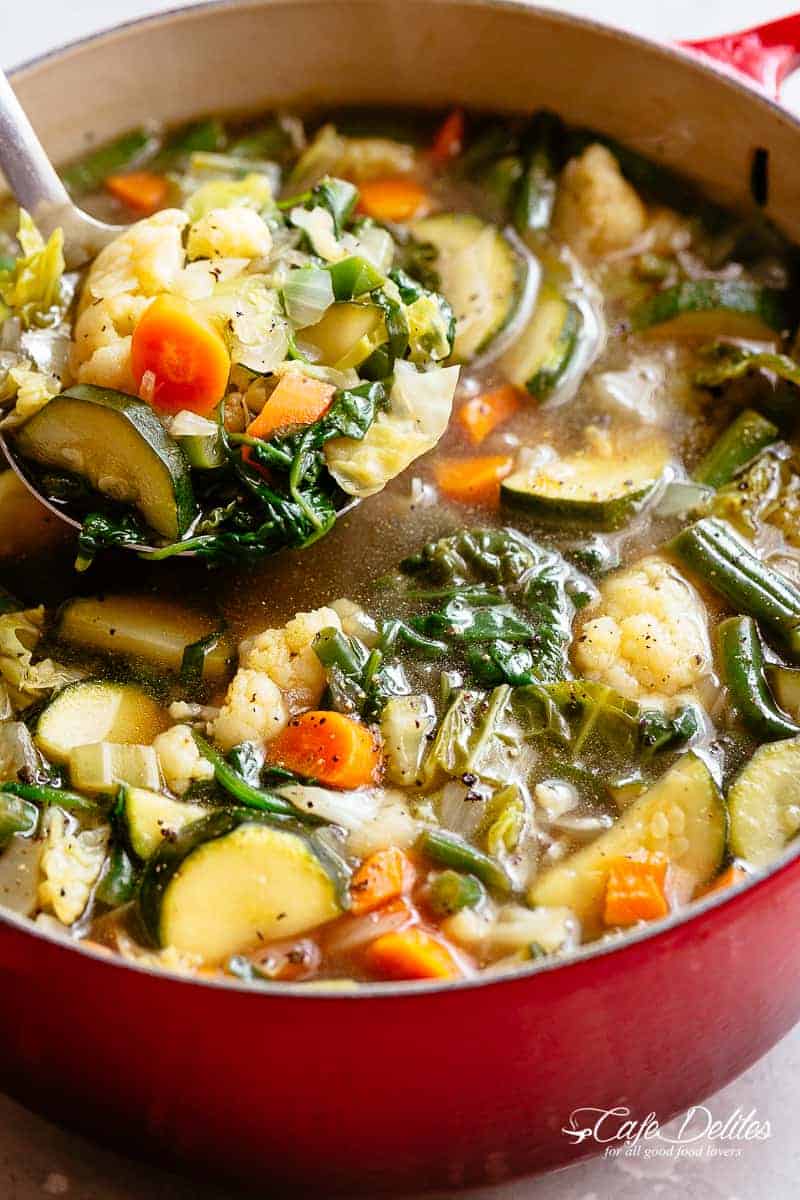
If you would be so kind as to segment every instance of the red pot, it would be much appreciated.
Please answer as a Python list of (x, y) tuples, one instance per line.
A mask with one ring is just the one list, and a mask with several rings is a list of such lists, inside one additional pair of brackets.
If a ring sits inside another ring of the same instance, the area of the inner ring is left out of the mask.
[[(580, 1109), (619, 1109), (637, 1121), (654, 1112), (661, 1123), (725, 1085), (771, 1047), (800, 1017), (800, 965), (794, 904), (800, 904), (800, 865), (792, 852), (768, 875), (733, 895), (712, 897), (686, 917), (668, 920), (626, 940), (587, 948), (566, 963), (534, 966), (518, 975), (445, 987), (372, 985), (358, 992), (195, 982), (135, 967), (65, 944), (12, 916), (0, 917), (0, 1086), (36, 1109), (133, 1153), (255, 1183), (333, 1192), (454, 1187), (559, 1167), (603, 1148), (583, 1132), (594, 1120)], [(586, 23), (516, 5), (416, 0), (279, 1), (187, 10), (125, 28), (33, 65), (17, 77), (20, 94), (56, 154), (74, 153), (88, 124), (103, 138), (151, 113), (173, 120), (212, 107), (252, 107), (304, 96), (332, 102), (394, 98), (518, 107), (548, 103), (572, 119), (595, 124), (742, 199), (751, 149), (766, 146), (772, 159), (771, 210), (796, 237), (800, 232), (799, 126), (768, 101), (684, 55)], [(798, 20), (725, 44), (773, 84), (796, 57)], [(86, 93), (103, 96), (103, 108), (90, 117)]]

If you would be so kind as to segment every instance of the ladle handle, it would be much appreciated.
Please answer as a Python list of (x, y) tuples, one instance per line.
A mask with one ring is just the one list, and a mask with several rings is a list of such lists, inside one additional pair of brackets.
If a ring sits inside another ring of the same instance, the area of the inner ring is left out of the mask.
[(36, 221), (47, 225), (47, 214), (61, 211), (71, 206), (70, 197), (48, 157), (15, 94), (4, 72), (0, 71), (0, 166), (11, 190), (22, 207), (26, 208)]

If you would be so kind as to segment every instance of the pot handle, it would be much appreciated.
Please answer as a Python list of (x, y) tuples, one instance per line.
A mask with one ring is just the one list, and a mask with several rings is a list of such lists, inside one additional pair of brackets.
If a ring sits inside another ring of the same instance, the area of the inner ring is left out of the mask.
[(726, 67), (754, 81), (771, 97), (777, 99), (783, 82), (800, 64), (800, 13), (730, 35), (700, 40), (679, 42), (680, 46)]

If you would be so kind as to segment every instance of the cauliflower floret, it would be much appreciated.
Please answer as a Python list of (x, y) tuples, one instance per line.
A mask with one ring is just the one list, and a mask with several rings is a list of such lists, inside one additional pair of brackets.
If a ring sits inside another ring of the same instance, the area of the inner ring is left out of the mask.
[(326, 686), (326, 674), (313, 649), (314, 638), (322, 629), (331, 628), (342, 629), (340, 618), (332, 608), (322, 607), (310, 612), (300, 612), (281, 629), (266, 629), (260, 634), (241, 643), (239, 650), (241, 666), (265, 673), (283, 692), (292, 712), (311, 707), (318, 703)]
[(239, 669), (230, 685), (224, 703), (212, 727), (212, 735), (223, 750), (227, 751), (244, 741), (270, 740), (283, 730), (289, 720), (289, 714), (280, 689), (266, 673), (252, 669)]
[(553, 224), (555, 234), (569, 243), (578, 254), (599, 256), (626, 247), (644, 232), (647, 220), (646, 210), (635, 190), (622, 176), (617, 161), (606, 147), (596, 143), (587, 147), (583, 154), (567, 163), (561, 177)]
[(46, 815), (46, 842), (41, 861), (42, 880), (39, 885), (38, 896), (40, 906), (53, 913), (65, 925), (72, 925), (85, 910), (92, 890), (100, 875), (106, 856), (109, 838), (109, 828), (103, 827), (78, 833), (69, 831), (65, 815), (59, 808), (51, 808)]
[(184, 724), (177, 724), (156, 737), (153, 744), (158, 756), (162, 773), (170, 790), (178, 795), (183, 795), (194, 781), (207, 781), (214, 777), (214, 769), (211, 763), (200, 754), (189, 726)]
[(607, 683), (628, 698), (668, 699), (695, 686), (710, 670), (712, 661), (706, 612), (698, 593), (668, 562), (651, 556), (608, 579), (602, 586), (598, 605), (590, 613), (575, 644), (574, 657), (577, 670), (586, 677)]
[(259, 214), (251, 209), (243, 207), (214, 208), (198, 219), (191, 227), (188, 238), (187, 251), (189, 259), (225, 257), (238, 258), (254, 258), (268, 255), (272, 244), (272, 237), (266, 224)]
[(151, 298), (170, 289), (184, 268), (185, 258), (181, 234), (189, 218), (180, 210), (168, 209), (136, 223), (103, 249), (92, 264), (83, 289), (70, 355), (70, 371), (78, 381), (135, 392), (130, 363), (131, 333)]

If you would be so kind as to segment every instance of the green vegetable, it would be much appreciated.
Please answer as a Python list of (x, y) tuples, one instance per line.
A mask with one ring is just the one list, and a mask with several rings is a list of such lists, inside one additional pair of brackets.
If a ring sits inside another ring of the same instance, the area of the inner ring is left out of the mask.
[(112, 850), (105, 869), (95, 892), (95, 899), (112, 908), (118, 907), (131, 901), (135, 896), (138, 883), (137, 872), (131, 860), (121, 845), (115, 845)]
[(29, 784), (17, 782), (6, 782), (0, 786), (0, 794), (7, 794), (36, 805), (55, 806), (67, 810), (74, 810), (90, 812), (94, 812), (98, 809), (95, 802), (69, 790), (43, 784)]
[(586, 453), (578, 453), (561, 460), (568, 469), (562, 474), (558, 463), (519, 470), (507, 477), (501, 484), (501, 497), (508, 505), (530, 511), (541, 519), (561, 522), (565, 520), (606, 530), (623, 528), (640, 511), (663, 474), (668, 462), (667, 450), (656, 438), (648, 444), (609, 460)]
[(653, 330), (665, 336), (709, 339), (715, 336), (769, 338), (785, 329), (787, 321), (785, 294), (779, 290), (740, 280), (716, 280), (702, 279), (684, 282), (661, 291), (640, 305), (632, 314), (633, 328), (638, 331)]
[(62, 171), (62, 181), (72, 193), (78, 194), (99, 190), (108, 176), (132, 168), (146, 158), (157, 148), (157, 138), (144, 126), (124, 134), (116, 140), (81, 158), (81, 160)]
[(513, 221), (519, 233), (523, 235), (532, 230), (543, 230), (549, 227), (555, 203), (557, 188), (558, 162), (564, 131), (563, 122), (553, 114), (544, 110), (534, 115), (524, 138), (525, 159), (521, 177), (515, 189), (513, 204)]
[(423, 780), (430, 784), (440, 779), (442, 774), (461, 779), (467, 774), (494, 784), (501, 784), (507, 779), (520, 731), (511, 709), (512, 689), (507, 685), (500, 685), (489, 694), (464, 689), (454, 693), (423, 763)]
[[(196, 509), (188, 466), (178, 447), (148, 405), (124, 393), (88, 385), (78, 385), (60, 394), (20, 429), (15, 438), (16, 449), (25, 458), (59, 470), (77, 472), (93, 488), (112, 500), (133, 506), (157, 534), (172, 541), (181, 537), (196, 513)], [(76, 453), (80, 455), (81, 467), (76, 471)]]
[(776, 426), (757, 412), (748, 409), (742, 412), (724, 432), (697, 466), (693, 474), (695, 481), (713, 488), (718, 488), (727, 483), (762, 450), (778, 439), (779, 432)]
[(702, 352), (709, 361), (707, 365), (695, 372), (693, 380), (697, 386), (715, 388), (758, 371), (766, 371), (795, 386), (800, 386), (800, 364), (794, 359), (784, 354), (768, 351), (756, 351), (728, 343), (718, 343), (705, 348)]
[(123, 835), (127, 846), (137, 860), (146, 861), (156, 852), (165, 840), (170, 841), (185, 827), (208, 816), (208, 809), (183, 801), (174, 800), (158, 792), (137, 787), (123, 786), (120, 790), (114, 813), (115, 820)]
[(778, 858), (800, 829), (800, 738), (794, 737), (760, 747), (735, 779), (728, 794), (731, 828), (730, 846), (733, 854), (758, 867), (766, 867)]
[(0, 793), (0, 848), (4, 848), (14, 835), (31, 836), (37, 829), (39, 817), (39, 811), (37, 804), (3, 789)]
[(381, 287), (386, 278), (368, 261), (361, 256), (350, 256), (331, 264), (327, 268), (333, 290), (336, 301), (350, 301)]
[(185, 647), (182, 655), (180, 671), (181, 682), (187, 687), (196, 688), (203, 679), (213, 675), (213, 664), (220, 659), (220, 649), (225, 656), (226, 664), (230, 659), (230, 646), (223, 641), (225, 630), (217, 629)]
[(756, 624), (751, 617), (732, 617), (718, 625), (717, 634), (724, 676), (732, 701), (746, 725), (755, 735), (764, 740), (784, 738), (800, 733), (800, 728), (779, 707), (770, 691), (765, 674), (763, 654)]
[(439, 873), (430, 881), (428, 894), (430, 906), (437, 916), (444, 917), (451, 915), (465, 908), (477, 907), (485, 897), (485, 890), (477, 876), (449, 869)]
[(103, 680), (88, 680), (70, 684), (58, 692), (40, 714), (35, 728), (35, 740), (40, 750), (54, 763), (68, 763), (74, 748), (101, 742), (127, 744), (149, 745), (168, 725), (162, 706), (138, 686), (130, 684), (118, 684)]
[(410, 689), (402, 667), (396, 662), (386, 660), (398, 636), (396, 629), (390, 630), (390, 638), (383, 637), (371, 651), (357, 638), (348, 637), (338, 630), (331, 628), (320, 632), (315, 639), (313, 646), (316, 655), (325, 669), (328, 682), (328, 701), (331, 707), (340, 712), (357, 713), (367, 720), (374, 720), (379, 717), (389, 698), (407, 693)]
[(246, 808), (266, 813), (293, 817), (300, 820), (311, 820), (299, 811), (290, 802), (275, 794), (254, 786), (243, 777), (198, 733), (194, 731), (193, 736), (199, 752), (213, 765), (217, 784), (239, 804)]
[(411, 231), (417, 242), (433, 245), (436, 251), (435, 268), (443, 294), (452, 307), (456, 322), (456, 336), (453, 348), (453, 360), (461, 362), (467, 361), (487, 346), (509, 321), (518, 302), (520, 291), (521, 264), (510, 243), (497, 228), (470, 214), (447, 213), (425, 218), (412, 223)]
[[(636, 855), (642, 852), (663, 854), (668, 862), (688, 872), (699, 887), (708, 882), (718, 873), (725, 854), (727, 830), (726, 808), (717, 786), (703, 761), (692, 754), (687, 754), (625, 810), (614, 825), (591, 843), (540, 874), (534, 882), (529, 894), (529, 902), (535, 906), (568, 907), (580, 921), (586, 938), (602, 932), (602, 911), (609, 865), (615, 858)], [(677, 812), (683, 817), (680, 835), (671, 834)], [(662, 838), (662, 824), (654, 819), (661, 815), (665, 817), (666, 832)]]
[(282, 291), (282, 298), (286, 314), (296, 329), (300, 329), (314, 325), (321, 320), (334, 301), (334, 287), (330, 272), (314, 265), (310, 265), (289, 270)]
[(712, 588), (726, 598), (733, 607), (765, 623), (783, 638), (791, 654), (800, 655), (800, 589), (787, 578), (762, 562), (724, 521), (709, 517), (699, 521), (682, 531), (670, 544), (670, 549), (691, 570), (695, 572)]
[(145, 865), (139, 895), (139, 909), (145, 930), (156, 945), (199, 956), (205, 963), (216, 964), (265, 942), (302, 933), (334, 918), (342, 911), (347, 879), (343, 864), (298, 825), (282, 825), (251, 813), (234, 810), (216, 813), (183, 829), (173, 841), (165, 841)]
[(580, 310), (573, 302), (566, 299), (552, 285), (545, 283), (541, 287), (533, 317), (511, 347), (499, 360), (503, 370), (510, 381), (538, 399), (543, 399), (552, 393), (563, 379), (575, 355), (583, 322)]
[(511, 880), (501, 865), (494, 859), (455, 834), (442, 830), (428, 829), (421, 834), (416, 844), (418, 850), (432, 861), (441, 864), (454, 870), (471, 874), (488, 887), (504, 895), (508, 895), (512, 890)]

